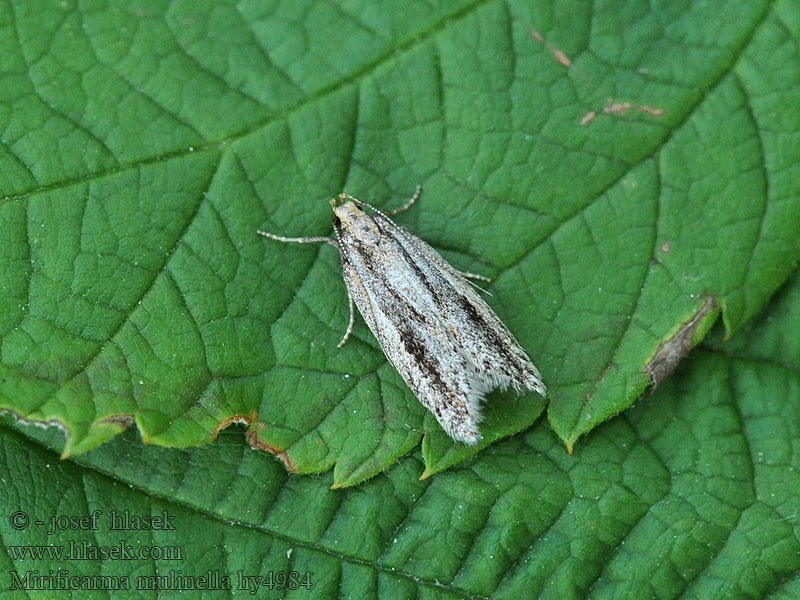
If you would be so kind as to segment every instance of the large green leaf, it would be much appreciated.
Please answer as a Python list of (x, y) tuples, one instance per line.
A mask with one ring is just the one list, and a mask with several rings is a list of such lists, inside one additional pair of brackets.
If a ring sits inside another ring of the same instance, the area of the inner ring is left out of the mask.
[(283, 245), (255, 235), (257, 227), (289, 235), (322, 235), (331, 230), (328, 199), (343, 189), (377, 205), (397, 205), (422, 183), (423, 199), (398, 219), (441, 251), (456, 267), (493, 276), (489, 300), (539, 366), (550, 391), (548, 420), (567, 447), (664, 378), (721, 313), (729, 334), (758, 312), (800, 257), (800, 107), (795, 97), (800, 80), (800, 18), (794, 2), (715, 2), (633, 6), (620, 2), (440, 2), (307, 1), (57, 3), (0, 1), (0, 191), (0, 408), (28, 421), (58, 423), (67, 431), (65, 456), (92, 449), (134, 422), (144, 440), (160, 445), (191, 446), (208, 442), (232, 422), (246, 422), (250, 444), (274, 452), (296, 473), (334, 471), (333, 485), (354, 485), (386, 469), (422, 441), (424, 473), (430, 475), (533, 423), (545, 406), (537, 397), (496, 394), (488, 401), (484, 443), (477, 449), (452, 443), (406, 388), (361, 321), (344, 349), (335, 349), (347, 322), (347, 303), (335, 249)]
[[(115, 597), (177, 598), (174, 575), (220, 581), (227, 575), (234, 590), (204, 591), (202, 598), (229, 598), (251, 592), (253, 577), (262, 577), (259, 598), (650, 598), (796, 598), (800, 592), (800, 454), (795, 450), (800, 434), (800, 341), (800, 272), (770, 305), (764, 317), (729, 342), (700, 348), (647, 400), (590, 433), (570, 457), (547, 423), (499, 442), (467, 462), (420, 482), (421, 456), (415, 451), (360, 487), (331, 491), (332, 474), (312, 478), (289, 474), (266, 454), (251, 451), (238, 431), (225, 430), (216, 443), (184, 450), (140, 445), (131, 431), (92, 451), (61, 462), (45, 445), (60, 444), (60, 435), (31, 429), (23, 436), (0, 423), (0, 470), (4, 492), (0, 498), (2, 589), (10, 589), (12, 570), (21, 580), (30, 571), (66, 570), (72, 576), (130, 577), (131, 593)], [(136, 553), (131, 560), (33, 559), (30, 554), (51, 548), (122, 547)], [(172, 517), (173, 530), (111, 530), (112, 510), (135, 517)], [(90, 517), (97, 510), (97, 529), (66, 529), (47, 534), (51, 516)], [(160, 592), (141, 590), (150, 577), (172, 575)], [(278, 589), (279, 582), (292, 580), (299, 581), (308, 573), (312, 588)], [(155, 560), (141, 556), (153, 548), (180, 554)], [(28, 591), (28, 598), (54, 598), (53, 591)]]

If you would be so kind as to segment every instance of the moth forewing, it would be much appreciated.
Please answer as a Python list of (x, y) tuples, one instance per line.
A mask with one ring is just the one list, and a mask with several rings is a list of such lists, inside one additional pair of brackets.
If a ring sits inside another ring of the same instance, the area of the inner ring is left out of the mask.
[[(279, 241), (306, 243), (324, 241), (334, 243), (339, 249), (344, 278), (351, 304), (351, 320), (341, 344), (345, 342), (352, 328), (354, 303), (390, 361), (423, 405), (431, 411), (445, 431), (457, 441), (475, 445), (480, 439), (481, 403), (486, 393), (492, 389), (513, 387), (517, 390), (533, 390), (544, 396), (546, 390), (540, 374), (513, 336), (468, 281), (430, 246), (390, 219), (388, 215), (343, 193), (338, 206), (333, 200), (335, 238), (289, 238), (258, 232)], [(408, 208), (419, 195), (419, 190), (403, 209)], [(373, 214), (366, 213), (362, 207), (373, 209)]]

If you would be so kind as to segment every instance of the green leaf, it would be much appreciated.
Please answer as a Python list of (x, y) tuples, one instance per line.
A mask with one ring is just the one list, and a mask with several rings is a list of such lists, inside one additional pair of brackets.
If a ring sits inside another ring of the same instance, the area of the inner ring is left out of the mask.
[(335, 249), (284, 245), (256, 236), (258, 228), (288, 235), (323, 235), (330, 231), (328, 199), (343, 190), (379, 205), (397, 206), (422, 183), (421, 202), (397, 219), (442, 252), (455, 267), (492, 276), (489, 301), (539, 366), (550, 391), (548, 417), (554, 431), (567, 446), (634, 402), (652, 383), (659, 384), (721, 314), (728, 336), (758, 312), (800, 259), (800, 106), (796, 103), (800, 18), (792, 2), (715, 2), (633, 7), (620, 2), (552, 4), (543, 2), (249, 2), (21, 3), (5, 0), (0, 11), (0, 199), (0, 409), (28, 422), (57, 423), (66, 431), (65, 457), (95, 448), (134, 423), (145, 442), (180, 448), (207, 443), (233, 422), (246, 422), (250, 445), (273, 452), (298, 474), (333, 470), (333, 486), (354, 485), (382, 472), (422, 441), (423, 475), (430, 476), (531, 425), (545, 407), (539, 398), (496, 393), (489, 400), (482, 444), (475, 449), (452, 443), (410, 393), (360, 320), (348, 345), (335, 349), (347, 323), (347, 302)]
[[(759, 319), (725, 344), (716, 339), (696, 351), (656, 392), (620, 417), (598, 427), (568, 456), (556, 434), (543, 422), (522, 434), (499, 441), (468, 461), (420, 482), (421, 455), (414, 451), (360, 487), (332, 491), (333, 474), (310, 478), (291, 474), (265, 453), (252, 452), (238, 431), (225, 430), (216, 443), (182, 450), (140, 445), (130, 431), (95, 449), (62, 462), (46, 447), (60, 444), (58, 432), (30, 429), (23, 435), (0, 422), (0, 476), (5, 494), (0, 495), (3, 589), (10, 589), (12, 571), (21, 579), (30, 571), (68, 570), (71, 576), (129, 577), (132, 593), (116, 592), (113, 597), (157, 597), (155, 592), (141, 591), (150, 576), (230, 579), (233, 590), (203, 591), (202, 597), (223, 598), (250, 593), (255, 576), (260, 578), (259, 597), (274, 598), (646, 598), (795, 598), (800, 587), (800, 460), (794, 448), (800, 436), (800, 346), (794, 333), (800, 326), (800, 270)], [(134, 560), (66, 560), (30, 558), (31, 548), (116, 547), (124, 545), (137, 553)], [(111, 510), (137, 517), (171, 517), (175, 530), (111, 530)], [(97, 529), (63, 529), (47, 535), (51, 515), (90, 518), (98, 510)], [(296, 582), (308, 572), (312, 588), (277, 589), (278, 576), (289, 582), (293, 572)], [(154, 547), (181, 553), (168, 558), (139, 558)], [(21, 511), (28, 517), (28, 527), (14, 529), (10, 516)], [(175, 583), (157, 593), (159, 597), (177, 597)], [(28, 591), (28, 598), (52, 598), (52, 591)]]

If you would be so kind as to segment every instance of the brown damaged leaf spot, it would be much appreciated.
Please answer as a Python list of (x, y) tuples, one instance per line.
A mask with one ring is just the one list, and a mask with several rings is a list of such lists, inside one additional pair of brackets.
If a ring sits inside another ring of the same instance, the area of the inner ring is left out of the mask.
[(248, 428), (245, 434), (247, 440), (250, 446), (256, 449), (267, 451), (276, 456), (283, 462), (286, 469), (290, 472), (296, 472), (295, 466), (289, 458), (285, 450), (279, 448), (268, 443), (258, 439), (258, 431), (265, 429), (265, 424), (257, 420), (257, 411), (252, 411), (248, 414), (234, 414), (219, 422), (212, 435), (212, 439), (216, 439), (220, 431), (233, 424), (239, 424), (246, 425)]
[[(636, 104), (629, 102), (618, 102), (611, 98), (607, 98), (607, 105), (601, 109), (604, 114), (625, 116), (629, 110), (635, 110), (656, 117), (662, 116), (665, 112), (663, 108), (647, 105)], [(596, 110), (590, 110), (581, 118), (580, 125), (584, 126), (593, 121), (598, 114)]]
[[(246, 437), (251, 447), (269, 452), (279, 458), (283, 463), (287, 471), (293, 473), (297, 472), (295, 467), (288, 455), (286, 451), (261, 440), (258, 439), (257, 432), (252, 426), (246, 431)], [(261, 423), (259, 423), (261, 429), (265, 426)]]
[[(12, 410), (3, 408), (5, 409), (0, 410), (0, 414), (10, 414), (16, 422), (25, 425), (40, 427), (46, 429), (50, 427), (56, 427), (64, 433), (68, 440), (70, 435), (70, 430), (68, 426), (60, 420), (56, 419), (40, 420), (27, 418)], [(60, 457), (63, 460), (69, 457), (69, 452), (67, 452), (65, 444), (65, 448)]]
[(546, 49), (550, 52), (557, 62), (558, 62), (563, 66), (567, 68), (571, 67), (572, 62), (566, 54), (566, 53), (548, 41), (540, 32), (533, 28), (531, 28), (530, 33), (532, 37), (544, 45)]
[(134, 422), (134, 415), (130, 413), (120, 413), (105, 417), (96, 421), (95, 424), (99, 424), (104, 423), (114, 424), (120, 426), (124, 430)]
[(705, 316), (718, 307), (714, 297), (709, 296), (704, 304), (700, 309), (688, 322), (684, 323), (672, 338), (661, 343), (653, 356), (644, 368), (644, 372), (650, 376), (652, 382), (651, 391), (655, 390), (662, 381), (671, 374), (683, 357), (687, 355), (692, 348), (692, 343), (696, 329)]
[(253, 422), (257, 420), (257, 414), (255, 411), (251, 411), (248, 415), (238, 413), (230, 416), (218, 423), (212, 434), (212, 439), (216, 439), (220, 431), (228, 427), (233, 424), (241, 424), (249, 427)]
[[(64, 448), (60, 456), (60, 460), (66, 460), (72, 456), (72, 452), (69, 448), (69, 442), (71, 435), (70, 429), (65, 423), (58, 419), (32, 419), (21, 415), (11, 410), (4, 409), (0, 412), (11, 414), (15, 421), (24, 425), (35, 426), (44, 428), (55, 427), (62, 431), (65, 436), (65, 443)], [(92, 425), (107, 424), (117, 425), (122, 431), (135, 421), (133, 415), (129, 413), (120, 413), (99, 419)]]
[[(287, 471), (295, 473), (296, 470), (286, 451), (258, 439), (257, 431), (265, 428), (264, 423), (257, 421), (257, 414), (255, 410), (248, 414), (235, 414), (219, 422), (212, 434), (212, 439), (216, 439), (220, 431), (235, 423), (246, 425), (248, 429), (246, 435), (249, 444), (254, 448), (267, 451), (278, 457), (284, 464)], [(41, 420), (24, 417), (13, 410), (3, 409), (0, 413), (10, 414), (18, 423), (46, 428), (54, 426), (62, 430), (68, 440), (70, 436), (70, 430), (63, 422), (57, 419)], [(136, 421), (132, 413), (119, 413), (99, 419), (94, 424), (111, 424), (119, 426), (123, 430)], [(70, 457), (71, 453), (65, 448), (60, 457), (62, 460)], [(147, 444), (150, 440), (142, 439), (143, 443)]]
[(607, 105), (603, 109), (603, 113), (608, 114), (614, 114), (625, 115), (628, 110), (634, 109), (652, 116), (662, 116), (665, 112), (663, 108), (646, 105), (637, 105), (630, 102), (618, 102), (611, 98), (607, 98)]
[(0, 414), (8, 414), (12, 416), (16, 422), (26, 425), (39, 426), (37, 427), (47, 428), (53, 426), (58, 428), (68, 436), (69, 434), (69, 428), (61, 421), (57, 419), (41, 420), (24, 417), (15, 411), (5, 408), (0, 409)]

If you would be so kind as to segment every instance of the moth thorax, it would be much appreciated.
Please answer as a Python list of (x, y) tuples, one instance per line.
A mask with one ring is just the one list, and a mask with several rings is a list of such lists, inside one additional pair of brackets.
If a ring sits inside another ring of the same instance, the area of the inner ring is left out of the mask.
[(337, 231), (339, 231), (341, 236), (365, 243), (377, 243), (381, 236), (380, 231), (374, 219), (351, 202), (347, 202), (339, 206), (334, 207), (335, 221), (338, 219), (338, 224)]

